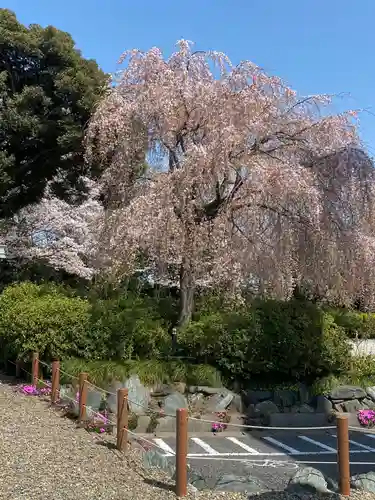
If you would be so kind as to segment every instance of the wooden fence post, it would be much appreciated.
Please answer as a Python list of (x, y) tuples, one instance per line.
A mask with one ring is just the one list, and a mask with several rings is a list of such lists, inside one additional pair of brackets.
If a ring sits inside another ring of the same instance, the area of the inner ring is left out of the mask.
[(39, 356), (38, 352), (33, 352), (32, 357), (32, 384), (33, 386), (37, 386), (38, 381), (39, 377)]
[(188, 441), (188, 412), (186, 408), (181, 408), (176, 411), (177, 426), (176, 443), (176, 497), (182, 497), (187, 496), (187, 463)]
[(125, 452), (127, 451), (128, 435), (128, 388), (123, 388), (117, 390), (117, 449), (121, 451)]
[(52, 363), (52, 377), (51, 398), (51, 402), (52, 404), (56, 404), (59, 398), (60, 380), (60, 361), (56, 360), (55, 359)]
[(16, 374), (15, 374), (17, 379), (21, 378), (21, 361), (22, 360), (18, 359), (16, 361)]
[(87, 381), (88, 377), (88, 373), (83, 372), (79, 374), (79, 423), (83, 422), (86, 418), (86, 408), (87, 400), (88, 386)]
[(336, 417), (337, 425), (337, 447), (339, 479), (340, 489), (340, 494), (346, 496), (350, 496), (350, 464), (349, 441), (349, 434), (348, 417), (345, 415), (339, 415)]

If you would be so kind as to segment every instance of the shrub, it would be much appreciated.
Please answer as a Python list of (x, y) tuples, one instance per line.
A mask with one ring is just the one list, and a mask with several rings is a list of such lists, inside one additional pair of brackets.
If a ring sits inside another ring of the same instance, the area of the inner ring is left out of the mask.
[(339, 373), (347, 368), (349, 356), (349, 346), (346, 340), (344, 330), (336, 325), (333, 317), (326, 313), (310, 302), (299, 300), (292, 300), (287, 302), (269, 301), (258, 302), (255, 306), (262, 326), (262, 337), (257, 336), (257, 351), (253, 350), (253, 362), (259, 373), (272, 372), (278, 377), (307, 380), (329, 373)]
[(318, 379), (314, 383), (312, 389), (314, 394), (323, 394), (328, 392), (333, 388), (339, 385), (352, 385), (364, 387), (373, 386), (375, 385), (375, 358), (372, 356), (361, 356), (359, 357), (353, 357), (350, 359), (349, 368), (344, 372), (337, 376), (331, 375)]
[(197, 317), (181, 334), (180, 339), (186, 352), (194, 352), (198, 362), (206, 362), (218, 367), (227, 379), (252, 380), (259, 378), (265, 383), (270, 381), (307, 380), (330, 373), (339, 373), (349, 368), (350, 352), (344, 329), (335, 324), (334, 318), (311, 303), (297, 300), (287, 302), (271, 301), (256, 301), (251, 306), (235, 313), (215, 312)]
[(375, 313), (368, 313), (343, 309), (338, 309), (330, 311), (334, 317), (336, 324), (344, 328), (348, 337), (353, 338), (357, 337), (360, 338), (375, 338)]
[(117, 299), (95, 301), (91, 309), (90, 338), (98, 346), (95, 355), (95, 359), (113, 359), (128, 360), (134, 358), (159, 358), (165, 354), (170, 347), (170, 337), (168, 333), (168, 325), (163, 321), (151, 299), (126, 294)]
[(137, 374), (142, 382), (147, 385), (151, 385), (178, 382), (185, 382), (190, 385), (206, 385), (214, 387), (221, 387), (221, 381), (219, 372), (213, 367), (205, 365), (195, 365), (179, 361), (168, 361), (150, 360), (121, 362), (100, 360), (84, 360), (76, 358), (68, 358), (63, 361), (61, 365), (63, 372), (61, 376), (62, 383), (73, 383), (74, 381), (66, 376), (66, 372), (76, 378), (80, 372), (87, 372), (91, 382), (101, 387), (108, 386), (112, 381), (117, 380), (122, 381), (133, 374)]
[[(193, 385), (220, 385), (220, 372), (227, 381), (261, 381), (262, 385), (322, 379), (328, 375), (341, 377), (343, 373), (350, 373), (352, 378), (365, 377), (366, 366), (353, 366), (346, 334), (371, 323), (375, 315), (361, 315), (338, 310), (325, 312), (312, 303), (301, 299), (294, 299), (288, 302), (256, 300), (246, 305), (230, 304), (214, 296), (201, 296), (192, 322), (178, 333), (178, 342), (182, 356), (189, 359), (189, 363), (167, 358), (171, 351), (171, 340), (168, 332), (169, 322), (173, 315), (168, 309), (174, 302), (167, 297), (160, 298), (132, 291), (106, 299), (92, 298), (88, 300), (76, 297), (73, 291), (51, 285), (37, 285), (26, 282), (6, 288), (0, 298), (0, 346), (5, 357), (26, 356), (30, 351), (38, 350), (45, 360), (54, 356), (69, 358), (69, 363), (75, 374), (87, 370), (81, 365), (89, 362), (92, 380), (121, 379), (135, 372), (145, 381), (152, 382), (184, 381)], [(163, 309), (168, 313), (164, 320)]]
[(87, 301), (79, 298), (65, 296), (56, 288), (52, 286), (40, 286), (26, 282), (7, 287), (0, 296), (0, 335), (1, 343), (6, 349), (8, 355), (25, 357), (31, 351), (37, 351), (46, 359), (56, 356), (72, 355), (72, 354), (84, 357), (90, 357), (95, 346), (90, 346), (87, 335), (89, 320), (89, 305)]
[(353, 385), (370, 386), (375, 386), (375, 358), (370, 355), (367, 356), (359, 356), (353, 357), (350, 364), (350, 368), (348, 372), (348, 377)]

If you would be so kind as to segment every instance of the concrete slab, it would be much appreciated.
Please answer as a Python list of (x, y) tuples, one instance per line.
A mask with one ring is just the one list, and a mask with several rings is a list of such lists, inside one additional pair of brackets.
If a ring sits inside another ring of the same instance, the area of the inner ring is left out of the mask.
[(270, 415), (270, 425), (269, 427), (272, 431), (272, 427), (315, 427), (333, 425), (329, 420), (329, 416), (325, 413), (275, 413)]

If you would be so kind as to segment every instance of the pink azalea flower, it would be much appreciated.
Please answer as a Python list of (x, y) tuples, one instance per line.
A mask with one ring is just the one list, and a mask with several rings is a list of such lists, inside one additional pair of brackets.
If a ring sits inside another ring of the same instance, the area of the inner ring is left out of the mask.
[(38, 392), (35, 386), (31, 385), (25, 385), (23, 388), (23, 392), (28, 395), (36, 395)]
[(368, 426), (371, 424), (375, 424), (375, 411), (373, 410), (367, 409), (369, 410), (359, 410), (357, 413), (357, 417), (360, 424), (364, 426)]

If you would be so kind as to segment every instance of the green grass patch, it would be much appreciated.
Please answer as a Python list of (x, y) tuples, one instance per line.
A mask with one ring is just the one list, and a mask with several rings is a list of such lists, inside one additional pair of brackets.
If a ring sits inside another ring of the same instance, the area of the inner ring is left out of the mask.
[(195, 365), (176, 360), (166, 361), (152, 360), (120, 362), (101, 360), (89, 361), (76, 358), (70, 358), (61, 362), (61, 381), (63, 384), (75, 382), (68, 376), (64, 372), (78, 378), (79, 373), (84, 372), (89, 373), (89, 380), (94, 384), (100, 387), (108, 386), (112, 381), (123, 381), (133, 374), (137, 374), (143, 384), (151, 386), (157, 384), (179, 382), (185, 382), (189, 385), (205, 385), (213, 387), (222, 387), (222, 382), (220, 374), (214, 367), (207, 365)]
[(339, 385), (351, 385), (365, 388), (369, 386), (375, 386), (375, 358), (372, 356), (361, 356), (352, 358), (349, 370), (345, 373), (336, 376), (332, 375), (316, 380), (312, 388), (314, 394), (323, 394), (328, 392)]

